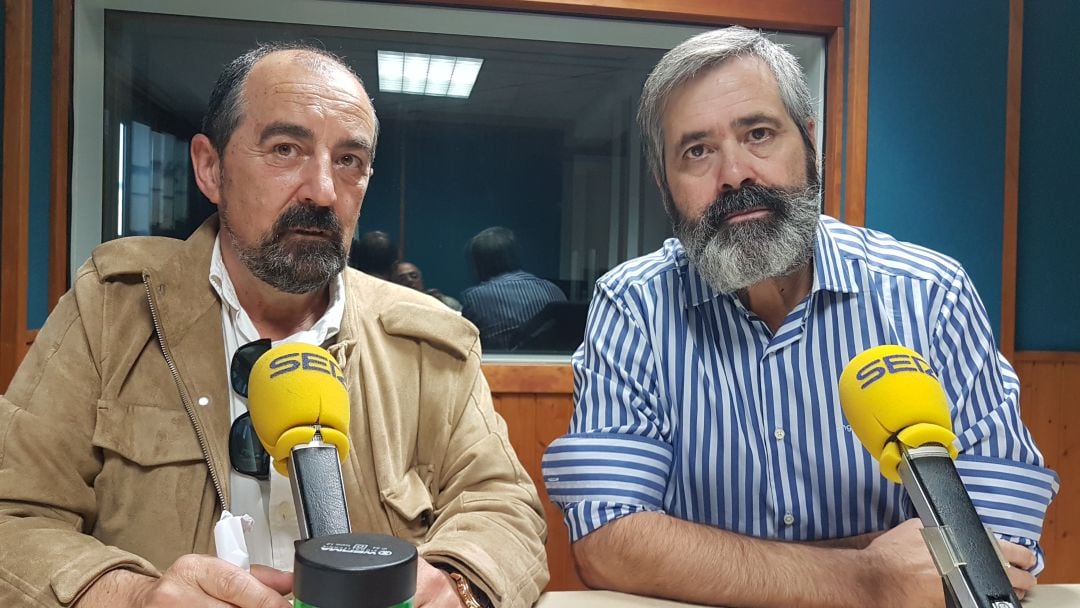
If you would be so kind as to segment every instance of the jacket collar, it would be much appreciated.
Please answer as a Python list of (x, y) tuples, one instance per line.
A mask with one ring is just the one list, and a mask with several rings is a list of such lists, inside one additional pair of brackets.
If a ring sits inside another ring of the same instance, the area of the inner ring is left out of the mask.
[(208, 308), (219, 306), (219, 301), (209, 283), (209, 271), (214, 242), (219, 228), (218, 216), (214, 214), (201, 225), (180, 247), (176, 254), (164, 260), (148, 260), (143, 273), (152, 279), (162, 324), (169, 339), (176, 339), (185, 334), (197, 320), (205, 314)]

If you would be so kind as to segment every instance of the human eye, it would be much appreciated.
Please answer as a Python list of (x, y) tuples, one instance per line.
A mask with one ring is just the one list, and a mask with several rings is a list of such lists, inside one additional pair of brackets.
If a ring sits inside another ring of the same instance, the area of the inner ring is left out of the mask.
[(368, 161), (364, 156), (354, 153), (344, 153), (338, 159), (337, 164), (344, 169), (361, 171), (365, 169)]
[(294, 144), (285, 142), (275, 143), (272, 149), (275, 154), (282, 157), (291, 157), (297, 155), (297, 148)]
[(707, 152), (707, 150), (704, 144), (697, 144), (687, 149), (683, 156), (689, 159), (699, 159), (705, 156)]
[(767, 141), (772, 137), (772, 133), (771, 129), (764, 127), (758, 127), (750, 130), (748, 133), (748, 138), (751, 143), (759, 143)]

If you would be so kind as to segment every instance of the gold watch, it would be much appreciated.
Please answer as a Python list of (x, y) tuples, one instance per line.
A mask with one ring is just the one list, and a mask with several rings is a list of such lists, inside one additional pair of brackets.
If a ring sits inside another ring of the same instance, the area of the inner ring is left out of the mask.
[(484, 608), (473, 592), (472, 587), (468, 580), (458, 572), (447, 572), (454, 583), (457, 592), (463, 603), (466, 608)]

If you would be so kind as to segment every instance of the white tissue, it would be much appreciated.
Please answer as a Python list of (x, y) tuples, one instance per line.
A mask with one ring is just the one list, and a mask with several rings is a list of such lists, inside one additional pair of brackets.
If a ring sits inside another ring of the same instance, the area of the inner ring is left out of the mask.
[(250, 515), (233, 515), (228, 511), (224, 511), (214, 529), (214, 535), (217, 553), (217, 557), (246, 570), (250, 570), (250, 560), (244, 533), (251, 530), (254, 521)]

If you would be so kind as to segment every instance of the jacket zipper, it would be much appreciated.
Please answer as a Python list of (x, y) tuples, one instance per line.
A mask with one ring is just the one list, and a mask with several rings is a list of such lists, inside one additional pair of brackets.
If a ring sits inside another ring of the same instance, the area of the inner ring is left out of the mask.
[(219, 478), (210, 457), (209, 449), (204, 432), (195, 415), (193, 406), (185, 386), (182, 381), (177, 367), (167, 346), (152, 291), (150, 274), (143, 273), (143, 279), (153, 324), (163, 355), (179, 391), (181, 399), (188, 417), (194, 427), (200, 447), (209, 471), (222, 511), (228, 510)]

